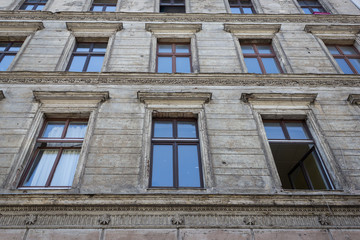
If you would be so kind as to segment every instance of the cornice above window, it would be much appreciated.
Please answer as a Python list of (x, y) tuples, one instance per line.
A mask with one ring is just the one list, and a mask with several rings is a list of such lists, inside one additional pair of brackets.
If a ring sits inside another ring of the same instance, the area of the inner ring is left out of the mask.
[(73, 32), (74, 36), (77, 37), (88, 37), (90, 36), (96, 38), (105, 37), (109, 37), (115, 32), (122, 30), (123, 26), (123, 24), (122, 23), (100, 22), (67, 22), (66, 25), (68, 30), (72, 32)]
[(50, 103), (55, 102), (59, 103), (64, 101), (69, 102), (67, 101), (74, 102), (80, 102), (84, 101), (87, 103), (95, 103), (95, 104), (106, 101), (109, 97), (109, 92), (107, 91), (100, 92), (76, 91), (33, 91), (34, 99), (42, 103)]
[(213, 93), (203, 92), (139, 92), (138, 91), (137, 96), (140, 101), (141, 102), (146, 104), (157, 103), (163, 103), (170, 102), (168, 103), (181, 102), (195, 102), (199, 104), (202, 104), (207, 103), (211, 100), (212, 94)]
[(44, 26), (42, 22), (7, 22), (1, 21), (0, 24), (0, 35), (1, 37), (8, 36), (14, 37), (21, 36), (27, 36), (32, 33), (38, 30), (43, 30)]
[(224, 30), (233, 34), (237, 37), (243, 39), (271, 39), (276, 33), (280, 31), (281, 25), (282, 24), (224, 24)]
[(317, 96), (317, 93), (242, 93), (241, 96), (241, 100), (247, 103), (248, 102), (252, 103), (261, 102), (287, 102), (291, 103), (296, 102), (302, 102), (303, 104), (307, 104), (314, 103), (315, 100)]
[(168, 23), (146, 23), (144, 28), (148, 31), (152, 32), (155, 34), (162, 34), (167, 33), (165, 34), (173, 33), (177, 33), (194, 34), (202, 30), (202, 24), (186, 24)]
[(311, 33), (322, 39), (349, 39), (353, 40), (357, 37), (356, 36), (360, 31), (360, 25), (306, 25), (304, 29), (305, 32)]

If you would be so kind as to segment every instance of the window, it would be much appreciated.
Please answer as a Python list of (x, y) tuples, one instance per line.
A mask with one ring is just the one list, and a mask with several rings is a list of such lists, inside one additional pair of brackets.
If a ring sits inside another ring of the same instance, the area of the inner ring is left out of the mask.
[(229, 2), (231, 13), (238, 14), (251, 14), (256, 13), (251, 0), (229, 0)]
[(169, 13), (185, 13), (185, 0), (160, 0), (160, 12)]
[(22, 44), (22, 42), (0, 42), (0, 71), (6, 71), (20, 49)]
[(152, 155), (151, 170), (150, 187), (159, 187), (182, 188), (190, 187), (199, 188), (203, 187), (202, 172), (200, 156), (200, 152), (199, 139), (196, 120), (192, 119), (153, 119), (152, 146)]
[(298, 2), (300, 6), (306, 15), (307, 14), (328, 14), (327, 12), (317, 0), (298, 0)]
[(157, 47), (157, 73), (192, 73), (191, 60), (191, 53), (190, 44), (186, 43), (159, 43)]
[(314, 142), (308, 129), (304, 121), (296, 120), (263, 120), (264, 124), (265, 130), (276, 166), (284, 189), (334, 189), (334, 186), (331, 181), (324, 164), (319, 155)]
[(348, 45), (331, 45), (327, 46), (330, 52), (333, 56), (343, 72), (346, 74), (360, 74), (360, 53), (354, 46)]
[(107, 43), (77, 43), (74, 49), (71, 57), (70, 62), (67, 68), (68, 71), (77, 72), (100, 72), (102, 67), (105, 54), (107, 45)]
[(241, 47), (243, 54), (245, 63), (249, 73), (267, 74), (274, 73), (282, 73), (282, 70), (277, 59), (272, 47), (270, 44), (242, 44)]
[(22, 187), (71, 187), (74, 176), (87, 126), (87, 119), (48, 119), (45, 123), (36, 141), (36, 148), (20, 185)]
[(94, 1), (91, 7), (90, 11), (99, 12), (115, 12), (116, 8), (116, 1), (108, 0), (94, 0)]
[(45, 6), (47, 2), (47, 0), (25, 0), (25, 1), (20, 8), (20, 10), (42, 10)]

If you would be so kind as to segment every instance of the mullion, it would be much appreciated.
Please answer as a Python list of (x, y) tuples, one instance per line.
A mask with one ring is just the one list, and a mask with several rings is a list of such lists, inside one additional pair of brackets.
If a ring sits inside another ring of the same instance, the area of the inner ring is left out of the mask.
[(257, 59), (259, 63), (260, 68), (262, 72), (262, 73), (266, 73), (265, 67), (262, 61), (261, 56), (257, 48), (257, 45), (256, 44), (252, 44), (252, 46), (254, 50), (255, 54), (257, 57)]
[(60, 160), (63, 150), (63, 148), (60, 148), (58, 152), (57, 156), (54, 162), (54, 164), (51, 170), (46, 183), (45, 186), (45, 187), (49, 187), (50, 185), (54, 174), (57, 166)]
[[(353, 73), (357, 74), (358, 72), (354, 66), (352, 64), (349, 59), (349, 57), (356, 58), (354, 59), (360, 58), (360, 56), (359, 55), (351, 54), (345, 54), (342, 50), (338, 45), (334, 46), (336, 47), (342, 57), (353, 72)], [(354, 47), (355, 51), (357, 51), (356, 47), (355, 49)]]
[(66, 135), (69, 124), (70, 121), (68, 119), (65, 123), (63, 131), (61, 138), (62, 139), (64, 139)]
[(285, 121), (281, 120), (280, 123), (281, 126), (286, 139), (289, 140), (291, 139), (286, 126), (285, 123)]

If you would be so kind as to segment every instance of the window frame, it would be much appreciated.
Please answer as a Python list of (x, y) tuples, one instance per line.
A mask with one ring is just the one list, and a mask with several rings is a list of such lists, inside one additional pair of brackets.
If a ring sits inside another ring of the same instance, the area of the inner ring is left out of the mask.
[[(19, 10), (28, 11), (43, 11), (45, 7), (48, 2), (48, 0), (44, 3), (40, 2), (43, 0), (35, 0), (38, 2), (30, 3), (27, 1), (29, 0), (26, 0), (20, 5)], [(34, 5), (32, 9), (31, 10), (21, 9), (23, 6), (27, 6), (30, 5)], [(41, 9), (39, 10), (36, 8), (40, 6), (45, 6)]]
[[(152, 118), (151, 140), (150, 161), (150, 165), (149, 188), (158, 189), (170, 188), (171, 189), (203, 189), (204, 187), (203, 173), (201, 157), (200, 138), (199, 134), (198, 123), (196, 119), (190, 118), (157, 118)], [(199, 171), (199, 187), (183, 187), (179, 186), (179, 171), (178, 150), (177, 145), (188, 145), (197, 146), (197, 151)], [(153, 153), (154, 145), (172, 145), (173, 153), (173, 181), (172, 186), (152, 186), (153, 168)], [(196, 138), (179, 138), (177, 132), (177, 126), (178, 122), (195, 122)], [(173, 138), (158, 138), (154, 136), (155, 124), (157, 122), (162, 122), (160, 121), (168, 122), (172, 122)]]
[[(327, 44), (326, 47), (335, 47), (340, 54), (334, 54), (330, 52), (330, 50), (327, 50), (331, 53), (329, 54), (334, 58), (336, 63), (342, 71), (345, 75), (346, 74), (337, 62), (336, 59), (344, 59), (348, 66), (351, 70), (353, 73), (351, 74), (360, 74), (360, 71), (357, 70), (349, 60), (349, 58), (352, 59), (360, 59), (360, 52), (355, 46), (351, 45), (330, 44), (329, 44)], [(344, 54), (340, 47), (342, 46), (349, 47), (350, 47), (354, 49), (357, 54), (356, 55), (348, 54)]]
[[(272, 45), (273, 44), (259, 43), (241, 43), (241, 41), (240, 40), (240, 44), (241, 50), (243, 46), (251, 46), (254, 50), (255, 53), (244, 53), (242, 50), (242, 54), (244, 59), (244, 65), (245, 65), (247, 69), (249, 67), (246, 65), (245, 58), (256, 58), (258, 62), (262, 73), (253, 73), (256, 74), (268, 74), (266, 71), (262, 58), (273, 58), (277, 67), (279, 71), (279, 73), (269, 73), (272, 74), (280, 74), (284, 73), (284, 72), (281, 66), (278, 58), (276, 54)], [(269, 54), (259, 53), (257, 46), (269, 46), (270, 48), (271, 53)]]
[[(14, 56), (14, 58), (9, 65), (5, 71), (9, 70), (10, 67), (12, 63), (15, 59), (15, 57), (17, 54), (21, 49), (24, 43), (25, 42), (17, 41), (0, 41), (0, 43), (6, 43), (7, 45), (7, 47), (3, 50), (5, 51), (0, 51), (0, 65), (5, 56)], [(15, 43), (19, 43), (22, 45), (18, 48), (20, 49), (16, 52), (14, 51), (8, 51), (13, 45)]]
[[(298, 1), (297, 1), (300, 7), (304, 13), (305, 14), (309, 14), (307, 13), (302, 9), (306, 8), (311, 12), (309, 13), (314, 14), (321, 13), (330, 14), (323, 6), (318, 0), (300, 0), (301, 1), (313, 2), (315, 4), (311, 5), (312, 4), (306, 5), (301, 5), (299, 1), (299, 0)], [(313, 8), (318, 8), (323, 11), (317, 12), (313, 11)]]
[[(190, 73), (193, 73), (192, 58), (191, 43), (187, 42), (158, 42), (156, 48), (156, 73), (160, 73), (158, 72), (159, 64), (159, 60), (158, 62), (159, 57), (171, 57), (172, 59), (172, 72), (169, 74), (174, 73), (182, 73), (176, 71), (176, 57), (189, 57), (190, 71)], [(171, 45), (172, 47), (172, 52), (170, 53), (159, 53), (159, 46), (162, 45)], [(187, 45), (189, 50), (189, 53), (176, 53), (176, 45)]]
[[(31, 157), (27, 164), (18, 184), (19, 189), (25, 188), (29, 189), (46, 188), (69, 188), (73, 185), (67, 186), (52, 186), (50, 185), (53, 178), (59, 162), (62, 156), (63, 150), (68, 149), (79, 149), (79, 157), (76, 170), (78, 166), (82, 148), (86, 137), (89, 125), (89, 118), (46, 118), (43, 122), (38, 136), (35, 141), (34, 149)], [(46, 182), (44, 186), (24, 186), (25, 181), (28, 176), (30, 171), (32, 168), (34, 163), (37, 158), (40, 151), (45, 149), (59, 149), (59, 150), (52, 166)], [(50, 122), (56, 122), (58, 121), (65, 122), (65, 123), (61, 138), (43, 138), (42, 135), (43, 135), (47, 125)], [(80, 122), (85, 123), (86, 121), (87, 128), (83, 138), (72, 138), (66, 139), (65, 135), (71, 122)], [(48, 147), (36, 146), (36, 144), (40, 144), (42, 143), (81, 143), (81, 147), (65, 147), (61, 146), (57, 147)], [(73, 180), (74, 182), (75, 174), (74, 172)]]
[[(233, 13), (231, 12), (231, 8), (238, 8), (240, 10), (240, 14), (255, 14), (257, 13), (254, 7), (254, 5), (252, 1), (253, 0), (249, 0), (250, 4), (248, 4), (241, 2), (244, 0), (236, 0), (237, 2), (236, 4), (232, 4), (228, 1), (228, 2), (230, 9), (230, 13), (232, 14), (236, 14), (238, 13)], [(252, 12), (253, 13), (244, 13), (244, 9), (243, 11), (244, 6), (246, 8), (251, 8)]]
[[(79, 72), (81, 71), (70, 71), (71, 66), (74, 58), (76, 56), (86, 56), (86, 59), (83, 67), (81, 72), (93, 72), (95, 71), (87, 71), (88, 69), (90, 60), (92, 56), (103, 56), (103, 62), (99, 72), (101, 72), (102, 69), (104, 65), (105, 59), (106, 54), (109, 42), (78, 42), (76, 41), (72, 51), (71, 54), (70, 58), (65, 71), (70, 72)], [(88, 52), (76, 52), (76, 50), (79, 44), (90, 44), (90, 47)], [(104, 52), (92, 52), (95, 44), (106, 44), (106, 47), (104, 48)]]
[[(300, 144), (298, 143), (307, 144), (314, 144), (301, 158), (288, 173), (288, 179), (293, 190), (306, 190), (308, 189), (298, 189), (294, 188), (294, 184), (290, 176), (292, 172), (293, 172), (300, 166), (301, 171), (310, 190), (336, 190), (335, 185), (323, 160), (317, 148), (316, 143), (307, 125), (305, 120), (298, 120), (282, 118), (283, 119), (262, 119), (263, 127), (265, 128), (265, 123), (279, 123), (281, 127), (282, 132), (284, 135), (285, 139), (269, 139), (267, 135), (265, 130), (265, 134), (269, 147), (271, 143)], [(327, 187), (327, 189), (314, 189), (313, 185), (309, 176), (309, 174), (305, 167), (303, 163), (306, 158), (313, 152), (316, 154), (316, 159), (315, 159), (320, 167), (318, 169), (320, 174), (324, 175), (324, 183)], [(308, 138), (306, 139), (293, 139), (291, 138), (286, 126), (286, 123), (301, 123), (303, 129)], [(275, 161), (272, 151), (271, 151), (274, 161)], [(276, 170), (278, 167), (275, 162)], [(281, 184), (282, 182), (280, 178)]]
[[(116, 12), (117, 8), (117, 4), (116, 2), (114, 3), (103, 3), (99, 2), (101, 3), (96, 2), (96, 0), (94, 0), (91, 5), (90, 7), (90, 11), (95, 12)], [(101, 6), (103, 7), (101, 11), (93, 11), (93, 7), (95, 6)], [(107, 6), (108, 7), (115, 7), (115, 10), (113, 11), (106, 11)]]
[(184, 2), (182, 3), (175, 3), (175, 0), (170, 0), (170, 3), (162, 3), (163, 0), (159, 0), (159, 12), (162, 13), (172, 13), (174, 12), (170, 12), (162, 11), (163, 6), (164, 7), (169, 7), (174, 9), (178, 9), (183, 8), (183, 11), (175, 12), (173, 13), (186, 13), (186, 5), (185, 0), (181, 0)]

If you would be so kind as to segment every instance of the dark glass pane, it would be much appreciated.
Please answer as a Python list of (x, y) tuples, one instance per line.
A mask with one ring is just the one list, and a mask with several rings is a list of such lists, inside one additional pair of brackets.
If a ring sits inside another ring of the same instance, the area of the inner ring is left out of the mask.
[(270, 54), (272, 53), (271, 48), (271, 47), (267, 45), (262, 45), (264, 46), (257, 46), (258, 52), (261, 54)]
[(173, 136), (173, 124), (172, 122), (160, 121), (156, 121), (154, 124), (154, 137), (163, 138), (172, 138)]
[(154, 145), (153, 147), (152, 170), (152, 179), (151, 186), (156, 187), (173, 187), (173, 146), (171, 145)]
[(259, 64), (257, 59), (255, 58), (246, 58), (248, 57), (244, 58), (245, 63), (248, 70), (248, 73), (256, 73), (261, 74), (262, 72)]
[(89, 52), (90, 46), (92, 44), (88, 43), (80, 43), (77, 45), (76, 52)]
[(36, 0), (27, 0), (24, 2), (29, 3), (38, 3), (40, 1)]
[(176, 45), (176, 53), (189, 53), (189, 45)]
[(171, 0), (161, 0), (161, 3), (171, 3)]
[(309, 187), (303, 174), (300, 166), (298, 166), (289, 176), (292, 182), (294, 189), (309, 189)]
[(172, 6), (161, 6), (160, 8), (160, 12), (171, 13), (185, 13), (185, 7), (183, 6), (178, 6), (174, 5)]
[(65, 138), (84, 138), (86, 131), (87, 127), (87, 123), (81, 123), (71, 122), (68, 127)]
[(91, 56), (90, 59), (88, 67), (86, 71), (89, 72), (101, 72), (101, 70), (103, 62), (104, 56)]
[(262, 61), (264, 65), (266, 72), (266, 73), (270, 74), (268, 73), (280, 73), (280, 71), (278, 67), (274, 58), (262, 58)]
[(42, 136), (44, 138), (61, 138), (64, 129), (65, 123), (66, 122), (48, 122), (45, 128), (44, 132)]
[(353, 72), (349, 66), (348, 66), (347, 62), (343, 59), (335, 58), (337, 59), (335, 59), (338, 64), (343, 72), (346, 74), (353, 74)]
[(340, 48), (344, 54), (349, 55), (357, 55), (357, 53), (355, 49), (353, 47), (349, 46), (340, 46)]
[(298, 122), (286, 122), (285, 124), (291, 139), (310, 139), (306, 132), (302, 123)]
[(241, 12), (239, 8), (237, 7), (231, 7), (231, 13), (236, 14), (240, 14)]
[(359, 74), (360, 72), (360, 59), (349, 59), (349, 60), (353, 66), (357, 71)]
[(33, 10), (34, 5), (22, 5), (20, 8), (20, 10)]
[(9, 51), (14, 51), (15, 52), (19, 51), (22, 45), (22, 43), (13, 43), (10, 48)]
[(177, 123), (178, 138), (197, 138), (196, 130), (196, 126), (195, 122), (182, 122), (182, 121)]
[(229, 4), (231, 5), (236, 4), (239, 2), (236, 0), (229, 0)]
[(40, 0), (40, 3), (47, 3), (48, 0)]
[(107, 6), (105, 10), (107, 12), (115, 12), (116, 8), (116, 6)]
[(106, 52), (107, 44), (108, 43), (95, 43), (93, 47), (93, 50), (91, 51), (96, 52)]
[(0, 51), (4, 51), (9, 44), (10, 43), (4, 42), (0, 42)]
[(53, 166), (58, 153), (58, 150), (40, 150), (25, 180), (23, 186), (45, 186), (52, 168)]
[(156, 72), (161, 73), (172, 73), (172, 57), (158, 57), (158, 71)]
[(243, 54), (254, 54), (255, 52), (252, 46), (248, 45), (245, 45), (241, 46), (241, 47)]
[(304, 164), (304, 166), (308, 174), (314, 189), (329, 189), (325, 183), (325, 177), (323, 173), (320, 169), (321, 169), (321, 166), (319, 164), (317, 154), (315, 150), (310, 154), (309, 154), (303, 162)]
[(68, 149), (70, 150), (63, 150), (62, 154), (55, 170), (54, 175), (50, 184), (50, 186), (71, 186), (73, 181), (74, 176), (80, 153), (80, 150), (76, 149), (77, 150), (72, 150)]
[(198, 154), (198, 149), (197, 145), (178, 145), (178, 153), (179, 175), (179, 187), (201, 187), (200, 182), (200, 174)]
[(184, 0), (174, 0), (174, 3), (177, 4), (184, 4)]
[(100, 6), (96, 5), (98, 6), (93, 6), (92, 9), (92, 11), (99, 12), (103, 11), (103, 6)]
[(176, 57), (176, 72), (179, 73), (189, 73), (191, 72), (190, 65), (190, 57)]
[(336, 47), (332, 46), (327, 46), (327, 47), (331, 54), (340, 54)]
[(72, 60), (71, 67), (70, 65), (69, 71), (80, 72), (82, 72), (84, 67), (85, 63), (87, 57), (85, 56), (74, 56)]
[(268, 139), (285, 139), (285, 136), (281, 127), (280, 123), (276, 122), (264, 122), (264, 125), (266, 133)]
[(0, 71), (6, 71), (10, 65), (13, 60), (15, 56), (16, 55), (5, 55), (1, 61), (0, 66)]
[(302, 10), (303, 10), (305, 14), (312, 14), (312, 12), (307, 8), (302, 8)]
[(172, 45), (158, 45), (158, 52), (161, 53), (172, 53)]
[(243, 10), (244, 14), (252, 14), (253, 12), (252, 8), (249, 8), (243, 7)]

